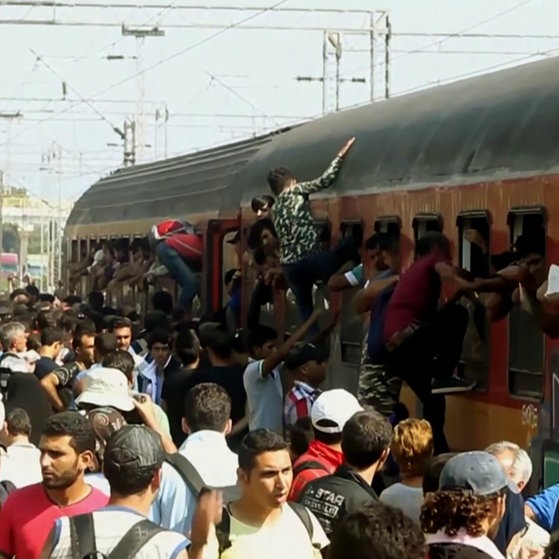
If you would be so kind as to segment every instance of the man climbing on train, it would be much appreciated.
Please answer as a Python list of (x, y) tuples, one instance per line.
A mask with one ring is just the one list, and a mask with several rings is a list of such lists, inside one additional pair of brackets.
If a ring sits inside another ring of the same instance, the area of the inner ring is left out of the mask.
[(193, 301), (198, 292), (199, 284), (199, 279), (196, 273), (196, 268), (200, 268), (203, 246), (201, 237), (190, 223), (179, 219), (170, 219), (162, 222), (152, 227), (150, 235), (150, 241), (161, 264), (166, 267), (170, 275), (179, 285), (181, 289), (178, 302), (181, 308), (190, 313)]
[(343, 161), (356, 139), (352, 137), (340, 150), (325, 172), (319, 178), (306, 182), (298, 182), (293, 173), (287, 169), (282, 167), (271, 170), (266, 180), (277, 199), (271, 209), (273, 222), (279, 238), (280, 261), (296, 300), (303, 321), (307, 321), (313, 311), (313, 284), (318, 281), (327, 282), (332, 275), (347, 262), (351, 260), (359, 261), (358, 249), (361, 239), (350, 236), (332, 250), (322, 250), (310, 206), (310, 195), (324, 190), (332, 185), (337, 178)]
[(444, 431), (445, 413), (445, 394), (469, 391), (476, 384), (454, 376), (462, 351), (462, 345), (468, 322), (468, 313), (464, 306), (457, 304), (458, 294), (440, 308), (442, 282), (451, 282), (461, 293), (476, 290), (476, 283), (461, 279), (461, 271), (452, 265), (450, 241), (442, 233), (428, 232), (416, 242), (416, 259), (410, 268), (402, 274), (386, 309), (383, 332), (384, 336), (386, 365), (390, 376), (406, 381), (424, 405), (424, 416), (432, 425), (436, 453), (449, 451)]

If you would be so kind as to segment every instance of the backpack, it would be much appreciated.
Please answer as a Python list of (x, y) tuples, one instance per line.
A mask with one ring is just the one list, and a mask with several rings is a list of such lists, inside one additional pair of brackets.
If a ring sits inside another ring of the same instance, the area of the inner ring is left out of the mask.
[(92, 513), (88, 513), (71, 517), (69, 519), (72, 559), (96, 559), (100, 558), (109, 559), (134, 559), (140, 550), (156, 535), (164, 530), (159, 526), (152, 522), (146, 519), (141, 520), (133, 525), (124, 535), (111, 552), (107, 555), (97, 552), (96, 548), (95, 527)]
[(2, 367), (2, 362), (9, 357), (14, 357), (19, 358), (19, 355), (13, 352), (4, 352), (0, 357), (0, 392), (2, 396), (4, 402), (7, 402), (8, 390), (8, 383), (10, 378), (14, 371), (6, 367)]
[[(230, 539), (231, 517), (227, 507), (224, 505), (222, 520), (216, 527), (216, 534), (219, 545), (219, 557), (226, 550), (231, 547), (232, 543)], [(314, 533), (314, 529), (310, 514), (306, 507), (298, 503), (292, 502), (287, 502), (287, 506), (289, 506), (301, 521), (307, 532), (316, 556), (320, 556), (320, 550), (317, 544), (313, 543)]]
[(195, 235), (199, 233), (197, 229), (190, 223), (185, 220), (179, 219), (173, 219), (167, 220), (153, 226), (152, 227), (148, 236), (151, 247), (156, 247), (159, 242), (176, 234), (190, 234)]
[(3, 507), (9, 496), (13, 492), (17, 489), (15, 485), (10, 481), (6, 480), (0, 482), (0, 508)]
[[(203, 480), (199, 473), (190, 461), (183, 455), (178, 452), (166, 455), (166, 460), (179, 474), (194, 495), (198, 497), (203, 489), (210, 488)], [(223, 499), (226, 503), (239, 499), (240, 493), (238, 485), (225, 487), (216, 487), (212, 489), (217, 489), (223, 493)]]
[[(384, 343), (384, 325), (387, 308), (395, 289), (395, 285), (391, 285), (383, 290), (378, 296), (374, 302), (371, 309), (371, 314), (369, 328), (367, 336), (367, 346), (368, 354), (372, 364), (384, 363), (386, 350)], [(384, 279), (389, 276), (381, 275), (378, 279)]]
[(310, 461), (305, 461), (293, 468), (293, 479), (302, 472), (308, 470), (320, 470), (326, 472), (327, 475), (330, 475), (330, 471), (321, 463), (313, 460), (308, 460)]

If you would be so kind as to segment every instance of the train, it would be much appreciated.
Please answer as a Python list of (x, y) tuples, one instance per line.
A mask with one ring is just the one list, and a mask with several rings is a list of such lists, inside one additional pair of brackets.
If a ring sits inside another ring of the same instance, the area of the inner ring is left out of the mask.
[[(232, 262), (230, 238), (240, 229), (244, 244), (254, 217), (249, 204), (253, 197), (268, 192), (266, 176), (270, 168), (287, 165), (302, 181), (320, 175), (339, 148), (351, 135), (358, 139), (334, 186), (312, 197), (312, 209), (318, 226), (328, 229), (332, 246), (357, 226), (366, 238), (376, 231), (400, 235), (404, 267), (412, 262), (414, 242), (427, 231), (441, 231), (452, 240), (457, 265), (471, 270), (478, 249), (463, 236), (472, 227), (482, 234), (493, 254), (506, 251), (520, 234), (545, 230), (547, 264), (559, 262), (559, 217), (552, 213), (559, 189), (559, 58), (553, 58), (345, 110), (268, 134), (166, 160), (119, 169), (92, 185), (75, 204), (65, 228), (65, 245), (69, 260), (75, 260), (99, 240), (143, 238), (155, 222), (180, 215), (203, 231), (202, 298), (207, 310), (217, 310), (224, 302), (223, 275)], [(472, 393), (447, 397), (447, 438), (454, 449), (479, 449), (497, 440), (511, 440), (531, 449), (538, 481), (546, 485), (559, 480), (559, 374), (557, 370), (557, 342), (543, 335), (532, 315), (519, 305), (503, 320), (487, 325), (487, 335), (481, 340), (471, 320), (463, 347), (463, 373), (478, 380)], [(350, 307), (354, 291), (330, 298), (330, 308), (341, 308), (341, 318), (331, 344), (329, 384), (356, 391), (364, 323)], [(292, 330), (298, 319), (292, 296), (279, 292), (262, 317), (282, 332)], [(249, 270), (243, 270), (243, 314), (246, 310), (252, 287)], [(410, 391), (404, 389), (402, 397), (414, 414), (422, 412)], [(322, 288), (316, 289), (316, 305), (325, 305)]]

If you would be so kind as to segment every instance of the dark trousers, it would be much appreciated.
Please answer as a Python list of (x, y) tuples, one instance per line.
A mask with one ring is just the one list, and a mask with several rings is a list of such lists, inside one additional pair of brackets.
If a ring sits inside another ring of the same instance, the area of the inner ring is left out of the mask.
[(433, 321), (422, 325), (407, 338), (395, 349), (388, 353), (387, 365), (391, 375), (399, 377), (407, 383), (422, 403), (425, 418), (432, 426), (436, 454), (448, 452), (449, 448), (444, 431), (446, 407), (445, 396), (431, 393), (432, 378), (445, 378), (451, 376), (461, 357), (463, 341), (469, 318), (467, 310), (460, 304), (450, 304), (439, 311)]
[(263, 278), (259, 277), (254, 287), (250, 300), (247, 315), (247, 326), (249, 330), (253, 330), (259, 327), (260, 321), (261, 307), (269, 303), (273, 303), (273, 289), (271, 285), (265, 284)]
[[(306, 322), (312, 314), (314, 309), (313, 294), (313, 287), (316, 282), (320, 281), (327, 283), (331, 276), (337, 272), (345, 263), (351, 260), (359, 259), (358, 247), (360, 242), (355, 237), (349, 236), (333, 249), (319, 252), (297, 262), (283, 265), (283, 269), (295, 298), (302, 322)], [(319, 326), (315, 326), (312, 335), (316, 334)]]

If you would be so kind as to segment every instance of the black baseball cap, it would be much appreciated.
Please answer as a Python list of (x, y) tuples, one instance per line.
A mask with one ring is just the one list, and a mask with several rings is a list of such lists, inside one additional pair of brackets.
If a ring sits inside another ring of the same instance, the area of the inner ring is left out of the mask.
[(294, 370), (298, 369), (310, 361), (314, 361), (323, 362), (327, 360), (329, 355), (327, 350), (319, 348), (312, 344), (303, 342), (295, 345), (285, 359), (284, 362), (285, 367), (290, 370)]
[(157, 470), (161, 467), (165, 458), (165, 454), (160, 436), (152, 430), (142, 425), (127, 425), (122, 427), (112, 435), (107, 444), (104, 455), (104, 468), (116, 470), (122, 473), (128, 472), (132, 475), (138, 470), (152, 469)]

